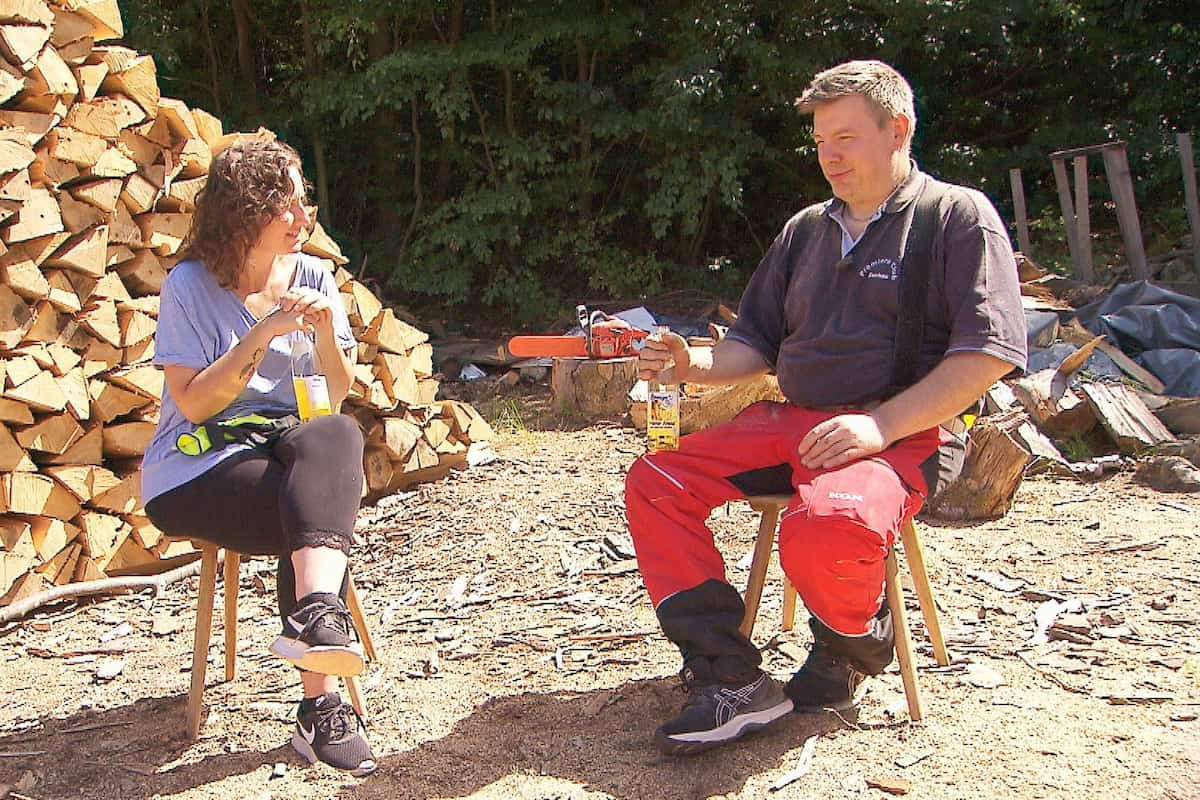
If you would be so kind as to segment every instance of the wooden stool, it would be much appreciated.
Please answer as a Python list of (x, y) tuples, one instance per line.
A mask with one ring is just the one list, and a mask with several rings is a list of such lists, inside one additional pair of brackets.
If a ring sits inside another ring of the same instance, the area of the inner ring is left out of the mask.
[[(749, 639), (753, 631), (780, 513), (792, 499), (792, 495), (760, 495), (746, 498), (752, 508), (762, 514), (756, 541), (750, 574), (745, 595), (745, 613), (740, 631)], [(923, 718), (923, 713), (912, 652), (912, 646), (898, 574), (898, 566), (894, 547), (889, 549), (886, 561), (885, 592), (895, 631), (895, 649), (911, 719), (916, 722)], [(936, 604), (927, 574), (919, 538), (913, 521), (910, 517), (903, 524), (900, 532), (906, 558), (937, 663), (942, 666), (949, 666), (950, 658), (942, 635)], [(787, 631), (793, 628), (796, 604), (796, 591), (785, 576), (782, 628)]]
[[(217, 570), (220, 548), (206, 542), (194, 542), (202, 555), (191, 677), (186, 716), (188, 736), (192, 739), (198, 737), (206, 675), (208, 650), (211, 634)], [(235, 678), (235, 666), (237, 631), (237, 604), (241, 553), (225, 550), (224, 564), (225, 681)], [(352, 616), (366, 655), (372, 661), (376, 660), (376, 652), (353, 581), (348, 579), (347, 606)], [(353, 706), (361, 717), (366, 718), (358, 677), (345, 677), (344, 681)]]

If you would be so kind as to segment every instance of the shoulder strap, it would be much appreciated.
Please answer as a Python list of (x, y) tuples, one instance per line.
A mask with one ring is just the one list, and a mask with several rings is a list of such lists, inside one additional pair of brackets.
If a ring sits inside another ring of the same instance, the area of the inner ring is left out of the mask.
[(824, 215), (819, 206), (810, 209), (798, 220), (790, 243), (787, 257), (785, 290), (790, 285), (796, 260), (795, 255), (795, 248), (810, 240), (819, 231), (819, 226), (824, 219)]
[(892, 396), (916, 383), (918, 365), (924, 336), (925, 318), (932, 263), (933, 242), (937, 231), (940, 200), (946, 192), (931, 178), (927, 178), (925, 185), (914, 202), (913, 217), (907, 237), (900, 270), (899, 305), (893, 355), (893, 370), (887, 395)]

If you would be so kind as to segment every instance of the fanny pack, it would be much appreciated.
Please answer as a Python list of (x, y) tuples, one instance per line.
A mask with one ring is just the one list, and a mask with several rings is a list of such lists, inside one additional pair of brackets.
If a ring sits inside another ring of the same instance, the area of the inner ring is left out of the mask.
[(245, 443), (255, 446), (272, 444), (287, 430), (299, 424), (300, 420), (295, 414), (273, 419), (255, 413), (217, 422), (207, 422), (188, 432), (178, 435), (175, 448), (185, 455), (196, 456), (222, 449), (230, 443)]

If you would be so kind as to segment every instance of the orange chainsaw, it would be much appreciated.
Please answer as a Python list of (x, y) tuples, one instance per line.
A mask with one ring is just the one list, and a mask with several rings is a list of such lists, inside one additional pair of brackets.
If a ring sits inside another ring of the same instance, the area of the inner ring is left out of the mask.
[(601, 359), (635, 355), (641, 350), (647, 333), (633, 326), (625, 320), (610, 316), (601, 311), (588, 312), (586, 306), (580, 304), (576, 310), (583, 334), (555, 336), (547, 335), (528, 335), (512, 337), (508, 343), (508, 350), (513, 356), (525, 358), (534, 357), (573, 357)]

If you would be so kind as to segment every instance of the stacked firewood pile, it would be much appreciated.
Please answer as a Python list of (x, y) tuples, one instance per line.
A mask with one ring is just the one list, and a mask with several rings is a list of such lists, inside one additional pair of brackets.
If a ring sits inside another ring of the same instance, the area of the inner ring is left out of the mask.
[[(139, 462), (157, 421), (163, 388), (162, 372), (152, 364), (159, 291), (190, 225), (191, 211), (223, 132), (218, 118), (160, 95), (153, 59), (121, 46), (96, 44), (122, 36), (117, 0), (1, 0), (0, 11), (0, 487), (0, 604), (11, 602), (53, 585), (165, 568), (191, 548), (165, 539), (143, 514), (139, 498)], [(323, 260), (334, 273), (360, 345), (348, 407), (367, 435), (365, 494), (375, 497), (461, 464), (470, 443), (491, 438), (488, 424), (468, 405), (437, 401), (428, 336), (400, 319), (348, 271), (338, 246), (317, 226), (303, 250)]]

